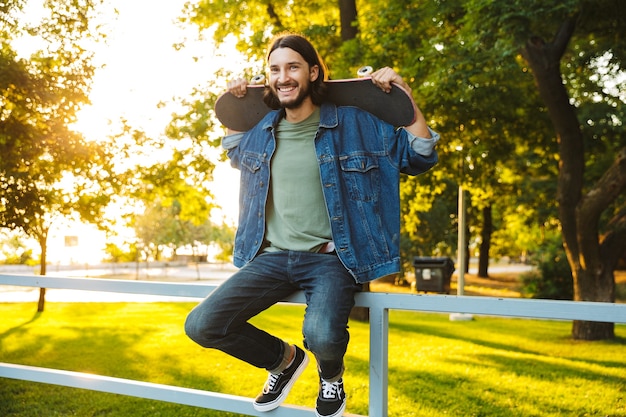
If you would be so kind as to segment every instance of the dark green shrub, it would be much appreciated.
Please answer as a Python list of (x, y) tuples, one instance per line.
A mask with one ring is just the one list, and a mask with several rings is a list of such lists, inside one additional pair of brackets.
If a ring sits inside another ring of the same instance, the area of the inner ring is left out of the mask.
[(572, 273), (560, 237), (545, 242), (531, 258), (531, 262), (536, 266), (536, 270), (522, 276), (522, 291), (526, 296), (531, 298), (546, 299), (573, 300), (573, 282)]

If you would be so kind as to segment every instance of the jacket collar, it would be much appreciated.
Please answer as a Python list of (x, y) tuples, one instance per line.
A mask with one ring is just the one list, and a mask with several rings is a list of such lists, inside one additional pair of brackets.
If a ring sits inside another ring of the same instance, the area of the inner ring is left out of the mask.
[(320, 126), (326, 128), (335, 128), (338, 124), (338, 120), (337, 107), (333, 104), (329, 102), (326, 102), (322, 104), (320, 112)]
[[(329, 102), (324, 102), (320, 108), (320, 127), (327, 128), (335, 128), (338, 124), (337, 106)], [(280, 109), (272, 112), (272, 117), (266, 118), (263, 121), (261, 126), (263, 130), (270, 130), (285, 116), (285, 109)]]

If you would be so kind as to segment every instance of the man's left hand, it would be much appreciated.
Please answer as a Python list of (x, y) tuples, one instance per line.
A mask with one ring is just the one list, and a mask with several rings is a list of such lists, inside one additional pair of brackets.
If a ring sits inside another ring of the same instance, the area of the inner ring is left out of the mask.
[(395, 72), (392, 68), (388, 67), (384, 67), (376, 71), (371, 74), (371, 78), (373, 83), (387, 93), (391, 92), (391, 87), (392, 83), (396, 84), (401, 87), (409, 93), (410, 96), (411, 92), (411, 89), (401, 76)]

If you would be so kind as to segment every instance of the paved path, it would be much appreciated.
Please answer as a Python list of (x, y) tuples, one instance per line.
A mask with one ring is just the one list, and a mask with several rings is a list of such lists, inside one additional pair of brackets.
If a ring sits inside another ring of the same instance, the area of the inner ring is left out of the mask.
[[(61, 269), (49, 268), (48, 276), (79, 277), (126, 279), (136, 279), (150, 281), (185, 282), (220, 283), (235, 272), (236, 268), (231, 265), (200, 264), (197, 268), (195, 265), (171, 266), (160, 265), (147, 267), (143, 266), (138, 269), (134, 266), (116, 267), (103, 267), (84, 269)], [(156, 296), (137, 294), (112, 293), (61, 289), (46, 289), (46, 302), (150, 302), (173, 301), (195, 301), (196, 299), (186, 297)], [(0, 285), (0, 303), (21, 302), (37, 302), (39, 297), (39, 288)], [(0, 274), (23, 275), (36, 275), (35, 270), (31, 268), (0, 267)]]
[[(151, 281), (184, 282), (220, 283), (234, 273), (237, 269), (230, 264), (169, 265), (164, 263), (158, 263), (147, 265), (141, 263), (139, 269), (135, 263), (120, 265), (104, 264), (97, 267), (92, 267), (81, 269), (51, 266), (48, 269), (48, 276), (79, 277), (126, 279), (135, 279)], [(193, 301), (197, 299), (184, 297), (156, 296), (136, 294), (113, 293), (57, 289), (47, 289), (46, 296), (46, 302), (150, 302), (173, 301)], [(39, 288), (0, 285), (0, 303), (15, 302), (37, 302), (39, 295)], [(36, 268), (20, 266), (0, 266), (0, 274), (31, 275), (37, 275)], [(527, 272), (533, 268), (527, 265), (505, 265), (499, 264), (490, 266), (489, 271), (494, 273), (506, 271), (511, 272)], [(474, 264), (469, 273), (476, 273)]]

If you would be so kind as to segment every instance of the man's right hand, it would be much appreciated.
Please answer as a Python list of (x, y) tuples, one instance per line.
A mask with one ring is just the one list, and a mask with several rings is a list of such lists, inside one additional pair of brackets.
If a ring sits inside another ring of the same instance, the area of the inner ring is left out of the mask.
[[(238, 78), (227, 83), (227, 91), (233, 95), (238, 98), (242, 98), (246, 95), (248, 82), (245, 78)], [(232, 130), (228, 128), (227, 131), (227, 135), (237, 134), (242, 132)]]
[(236, 97), (240, 98), (244, 97), (247, 91), (247, 87), (248, 81), (243, 78), (238, 78), (227, 83), (227, 91)]

